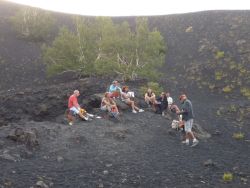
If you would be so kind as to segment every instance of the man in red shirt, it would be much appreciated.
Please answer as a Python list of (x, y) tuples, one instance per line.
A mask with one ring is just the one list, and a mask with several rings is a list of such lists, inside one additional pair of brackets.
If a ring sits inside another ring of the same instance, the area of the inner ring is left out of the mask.
[(70, 111), (72, 111), (76, 114), (77, 114), (83, 119), (85, 119), (84, 115), (80, 112), (81, 109), (79, 103), (78, 105), (78, 101), (77, 98), (80, 94), (79, 90), (75, 90), (73, 94), (69, 97), (68, 103), (68, 107)]

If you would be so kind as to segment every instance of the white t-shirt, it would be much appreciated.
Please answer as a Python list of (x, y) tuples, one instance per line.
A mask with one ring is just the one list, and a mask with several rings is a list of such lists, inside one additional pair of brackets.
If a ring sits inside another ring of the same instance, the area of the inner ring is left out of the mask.
[(167, 97), (168, 105), (171, 105), (173, 102), (173, 98), (171, 97)]

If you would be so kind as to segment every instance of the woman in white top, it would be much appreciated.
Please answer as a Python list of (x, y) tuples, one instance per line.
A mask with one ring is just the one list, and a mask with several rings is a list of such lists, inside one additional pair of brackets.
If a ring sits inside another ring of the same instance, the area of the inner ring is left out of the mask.
[(131, 95), (129, 92), (129, 90), (128, 86), (123, 86), (121, 94), (121, 98), (123, 102), (124, 101), (127, 105), (131, 106), (132, 110), (133, 113), (137, 113), (137, 111), (139, 112), (143, 112), (144, 110), (139, 108), (136, 106), (134, 101), (132, 100), (131, 99), (132, 96)]

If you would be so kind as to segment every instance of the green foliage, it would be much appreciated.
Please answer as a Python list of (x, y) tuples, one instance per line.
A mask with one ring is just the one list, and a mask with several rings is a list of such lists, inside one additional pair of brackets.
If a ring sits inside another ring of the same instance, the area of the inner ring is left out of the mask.
[(221, 116), (221, 111), (219, 110), (217, 110), (216, 113), (217, 116)]
[(232, 113), (237, 111), (237, 109), (235, 105), (231, 104), (228, 108), (228, 112)]
[(144, 86), (140, 87), (139, 92), (143, 97), (144, 95), (150, 87), (151, 90), (152, 88), (152, 91), (156, 94), (154, 95), (159, 96), (162, 91), (163, 93), (163, 88), (158, 84), (160, 83), (152, 82), (148, 82), (146, 86)]
[(224, 114), (225, 110), (225, 108), (223, 107), (219, 107), (219, 109), (217, 109), (216, 114), (218, 116), (220, 116)]
[(236, 69), (237, 67), (237, 66), (236, 62), (232, 61), (231, 60), (230, 64), (229, 68), (230, 66), (230, 70)]
[(208, 86), (210, 90), (213, 90), (215, 88), (215, 84), (209, 84)]
[(250, 99), (250, 88), (246, 87), (244, 87), (240, 89), (241, 94), (249, 99)]
[(215, 74), (215, 80), (221, 80), (223, 76), (223, 72), (221, 71), (216, 71)]
[(236, 133), (234, 133), (233, 136), (233, 138), (237, 140), (241, 140), (244, 139), (244, 135), (245, 137), (244, 133), (240, 132)]
[(227, 182), (231, 182), (233, 179), (233, 174), (229, 172), (225, 173), (223, 175), (223, 181)]
[(232, 91), (232, 87), (228, 86), (226, 86), (221, 90), (225, 93), (230, 93)]
[(24, 8), (22, 9), (16, 13), (16, 15), (10, 18), (11, 23), (12, 23), (14, 28), (20, 37), (32, 40), (36, 40), (41, 41), (39, 40), (44, 40), (49, 37), (50, 33), (51, 33), (54, 22), (55, 21), (51, 14), (47, 12), (37, 8)]
[(79, 49), (76, 42), (77, 40), (76, 36), (72, 33), (66, 28), (62, 28), (59, 33), (58, 37), (53, 41), (52, 47), (43, 46), (42, 48), (43, 52), (43, 56), (44, 60), (47, 64), (47, 71), (49, 75), (52, 75), (56, 73), (61, 72), (68, 70), (79, 70), (81, 69), (83, 65), (79, 64), (80, 59), (78, 51)]
[(217, 51), (215, 57), (217, 59), (219, 59), (224, 58), (224, 54), (225, 56), (224, 51)]
[(131, 30), (129, 25), (126, 21), (120, 24), (114, 24), (110, 18), (88, 18), (74, 17), (75, 31), (71, 33), (67, 28), (62, 28), (51, 47), (45, 46), (43, 49), (43, 57), (47, 65), (49, 74), (53, 74), (67, 70), (75, 70), (84, 75), (107, 75), (112, 76), (117, 75), (126, 80), (132, 80), (138, 77), (148, 78), (156, 81), (159, 76), (158, 70), (164, 62), (165, 54), (165, 47), (163, 38), (157, 30), (149, 31), (146, 19), (138, 19), (135, 33)]

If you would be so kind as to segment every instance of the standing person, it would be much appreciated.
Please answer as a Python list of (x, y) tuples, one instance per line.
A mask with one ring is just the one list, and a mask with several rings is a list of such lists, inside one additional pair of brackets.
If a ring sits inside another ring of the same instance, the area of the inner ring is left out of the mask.
[(193, 141), (192, 147), (196, 146), (199, 142), (195, 137), (192, 131), (192, 128), (194, 116), (192, 104), (190, 100), (188, 100), (185, 94), (184, 94), (179, 97), (179, 98), (181, 102), (182, 106), (181, 107), (181, 111), (176, 114), (181, 115), (182, 115), (182, 119), (184, 122), (184, 126), (186, 137), (185, 135), (186, 140), (182, 142), (185, 143), (187, 145), (189, 145), (189, 140), (192, 139)]
[[(79, 103), (78, 105), (78, 101), (77, 98), (80, 94), (79, 90), (75, 90), (73, 94), (69, 97), (68, 102), (68, 106), (69, 110), (76, 114), (78, 114), (82, 119), (86, 120), (86, 116), (85, 118), (82, 112), (81, 114), (81, 109)], [(69, 122), (70, 126), (72, 123), (73, 122)]]
[(116, 98), (120, 96), (121, 92), (121, 87), (120, 89), (118, 81), (114, 80), (110, 86), (109, 89), (110, 94), (111, 92), (111, 96), (109, 97), (113, 97)]

